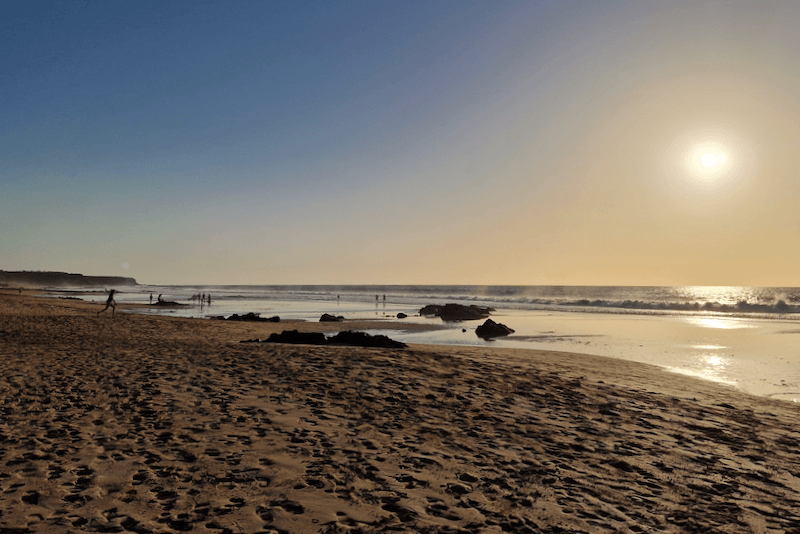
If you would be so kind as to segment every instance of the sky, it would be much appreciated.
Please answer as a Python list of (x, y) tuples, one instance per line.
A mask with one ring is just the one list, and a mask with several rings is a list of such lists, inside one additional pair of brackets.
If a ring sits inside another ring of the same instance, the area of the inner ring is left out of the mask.
[(314, 1), (32, 1), (0, 3), (0, 270), (48, 270), (133, 277), (146, 284), (461, 284), (534, 285), (717, 285), (800, 286), (800, 31), (800, 2), (698, 1)]

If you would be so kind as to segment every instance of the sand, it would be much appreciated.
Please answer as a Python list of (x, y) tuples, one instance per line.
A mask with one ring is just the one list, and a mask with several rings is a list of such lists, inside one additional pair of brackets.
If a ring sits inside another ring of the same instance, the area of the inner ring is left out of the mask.
[(415, 345), (403, 350), (238, 343), (287, 328), (327, 331), (370, 325), (241, 323), (124, 314), (95, 316), (102, 306), (71, 300), (47, 299), (0, 292), (0, 532), (206, 532), (211, 533), (532, 532), (800, 532), (800, 410), (792, 403), (765, 399), (629, 361), (555, 352)]

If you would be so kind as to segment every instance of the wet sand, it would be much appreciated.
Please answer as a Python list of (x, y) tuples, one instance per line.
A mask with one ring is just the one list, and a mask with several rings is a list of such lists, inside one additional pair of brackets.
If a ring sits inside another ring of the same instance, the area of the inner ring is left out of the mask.
[(242, 323), (124, 314), (95, 316), (102, 306), (73, 300), (43, 299), (0, 291), (0, 528), (5, 532), (323, 532), (800, 532), (800, 411), (794, 403), (766, 399), (630, 361), (548, 351), (414, 345), (404, 350), (238, 343), (285, 329), (328, 332), (368, 327), (370, 323)]

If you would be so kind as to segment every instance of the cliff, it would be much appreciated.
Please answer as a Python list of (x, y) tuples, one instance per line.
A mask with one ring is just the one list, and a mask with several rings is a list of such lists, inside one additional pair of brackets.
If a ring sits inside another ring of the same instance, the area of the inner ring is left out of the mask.
[(0, 271), (0, 286), (7, 286), (16, 287), (20, 286), (31, 287), (67, 287), (122, 286), (138, 285), (134, 278), (114, 276), (85, 276), (81, 274), (41, 271)]

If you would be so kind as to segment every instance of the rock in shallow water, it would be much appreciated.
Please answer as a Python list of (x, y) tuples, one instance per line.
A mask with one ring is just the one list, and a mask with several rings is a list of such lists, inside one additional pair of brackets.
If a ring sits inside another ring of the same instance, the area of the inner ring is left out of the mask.
[(481, 319), (489, 316), (493, 309), (486, 307), (481, 307), (473, 305), (467, 306), (449, 303), (444, 305), (428, 305), (421, 309), (419, 313), (423, 316), (437, 316), (446, 321), (461, 321)]
[(478, 336), (484, 339), (488, 339), (496, 337), (507, 336), (515, 331), (503, 324), (497, 323), (490, 319), (487, 319), (483, 324), (477, 327), (475, 331)]

